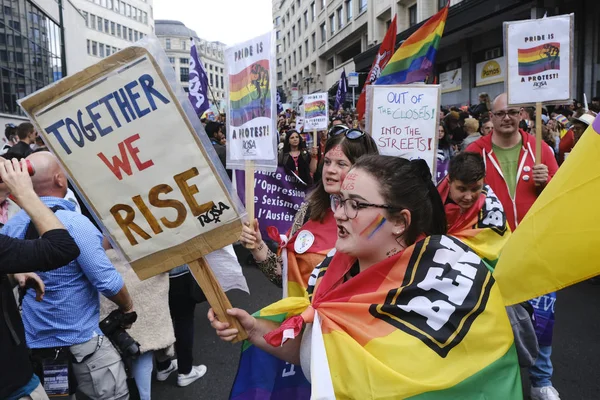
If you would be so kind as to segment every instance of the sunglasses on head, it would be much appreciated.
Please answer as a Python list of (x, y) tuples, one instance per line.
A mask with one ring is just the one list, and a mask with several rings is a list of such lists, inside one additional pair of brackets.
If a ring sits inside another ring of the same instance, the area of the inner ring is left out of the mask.
[(339, 136), (337, 135), (344, 134), (349, 140), (355, 140), (365, 136), (364, 132), (358, 129), (353, 128), (349, 128), (343, 125), (336, 125), (330, 129), (328, 133), (328, 137)]

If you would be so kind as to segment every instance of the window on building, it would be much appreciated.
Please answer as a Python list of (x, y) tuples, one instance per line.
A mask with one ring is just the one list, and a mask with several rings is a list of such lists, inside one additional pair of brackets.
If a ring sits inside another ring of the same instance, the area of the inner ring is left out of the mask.
[(331, 58), (327, 59), (327, 71), (333, 70), (334, 68), (334, 57), (329, 57)]
[(305, 55), (307, 59), (309, 56), (309, 44), (308, 40), (309, 39), (305, 40)]
[(111, 55), (111, 46), (108, 46), (107, 44), (106, 49), (106, 55), (107, 57)]
[(313, 52), (316, 51), (316, 33), (313, 32), (311, 36), (312, 44), (312, 50)]
[(137, 42), (139, 38), (139, 34), (138, 31), (134, 31), (134, 41), (136, 41)]
[(297, 63), (297, 55), (295, 50), (293, 53), (293, 63), (295, 67)]
[(117, 28), (116, 33), (117, 31), (117, 37), (121, 37), (122, 33), (121, 35), (121, 25), (119, 24), (117, 24)]
[(220, 73), (223, 74), (224, 72), (223, 68), (220, 68)]
[(366, 11), (367, 7), (367, 0), (359, 0), (359, 14), (365, 11)]
[(308, 29), (308, 22), (309, 24), (308, 17), (308, 11), (307, 9), (304, 13), (304, 28), (307, 29)]
[(283, 65), (282, 60), (283, 59), (279, 58), (277, 60), (277, 66), (279, 66), (279, 67)]
[(347, 0), (345, 1), (346, 15), (346, 19), (349, 23), (352, 19), (353, 15), (353, 11), (352, 6), (353, 8), (352, 0)]
[(413, 26), (417, 24), (417, 6), (415, 3), (413, 6), (409, 7), (408, 12), (409, 10), (409, 26)]
[(278, 81), (282, 80), (283, 76), (283, 73), (281, 72), (277, 72), (277, 79)]
[(188, 82), (189, 80), (189, 68), (187, 67), (180, 67), (180, 81), (183, 82)]
[(336, 11), (338, 29), (341, 29), (344, 25), (343, 11), (343, 7), (339, 7)]
[(281, 39), (281, 31), (279, 30), (277, 31), (276, 32), (276, 39), (279, 40)]
[(280, 54), (282, 51), (282, 46), (281, 44), (277, 44), (276, 49), (276, 54)]
[(129, 41), (133, 41), (133, 30), (130, 28), (128, 28), (128, 37)]
[(212, 86), (214, 85), (213, 80), (213, 74), (211, 73), (209, 74), (210, 80), (210, 85)]
[(290, 46), (292, 45), (292, 43), (290, 39), (290, 32), (288, 32), (287, 35), (287, 41)]
[(292, 41), (294, 41), (295, 43), (296, 37), (296, 30), (294, 25), (292, 28)]
[(326, 0), (320, 0), (321, 6), (321, 10), (324, 10), (326, 7)]
[(220, 78), (221, 88), (224, 88), (224, 79), (222, 75)]
[(97, 49), (98, 43), (94, 41), (92, 41), (92, 55), (97, 56), (98, 54), (98, 47)]
[(91, 53), (91, 42), (88, 38), (87, 43), (87, 54), (90, 55)]
[(166, 38), (165, 41), (165, 46), (167, 50), (170, 50), (171, 48), (171, 40), (170, 38)]
[(335, 18), (334, 14), (331, 14), (329, 18), (330, 30), (331, 35), (333, 35), (335, 32)]
[(118, 13), (120, 13), (120, 4), (119, 0), (114, 0), (114, 11)]
[(105, 19), (104, 20), (104, 32), (108, 34), (109, 32), (110, 21), (109, 21)]
[(101, 17), (97, 17), (97, 30), (101, 32), (102, 32), (103, 28), (103, 19)]
[(291, 14), (293, 15), (295, 12), (295, 7), (293, 3), (291, 9)]
[(111, 32), (110, 30), (111, 35), (113, 35), (114, 37), (115, 33), (115, 22), (111, 22)]
[(287, 72), (287, 60), (284, 59), (283, 61), (284, 71), (286, 74)]
[(302, 30), (301, 25), (301, 19), (298, 19), (297, 23), (298, 29), (298, 35), (300, 38)]
[(213, 66), (211, 65), (209, 65), (209, 70), (212, 71), (213, 70)]
[(130, 18), (132, 17), (132, 9), (131, 5), (128, 4), (127, 7), (127, 14), (126, 16)]
[(83, 11), (82, 12), (83, 16), (84, 16), (86, 27), (89, 27), (88, 14), (87, 12)]
[(175, 57), (169, 57), (169, 60), (171, 64), (175, 64)]
[(326, 24), (324, 23), (320, 25), (321, 39), (321, 43), (325, 43), (326, 39)]
[(277, 27), (280, 25), (281, 21), (281, 17), (279, 16), (278, 15), (275, 19), (274, 25)]
[(189, 58), (180, 58), (180, 60), (179, 60), (181, 64), (187, 64), (185, 65), (189, 64)]
[(105, 56), (104, 45), (105, 44), (100, 43), (99, 46), (99, 55), (100, 57), (104, 57)]
[(438, 0), (438, 10), (440, 10), (446, 6), (447, 2), (447, 0)]
[(311, 22), (314, 22), (316, 14), (316, 3), (313, 1), (310, 6), (311, 14)]
[(147, 12), (143, 12), (143, 20), (144, 24), (148, 25), (148, 16)]
[(303, 55), (302, 49), (302, 45), (300, 45), (298, 51), (299, 57), (299, 61), (302, 62), (302, 53)]

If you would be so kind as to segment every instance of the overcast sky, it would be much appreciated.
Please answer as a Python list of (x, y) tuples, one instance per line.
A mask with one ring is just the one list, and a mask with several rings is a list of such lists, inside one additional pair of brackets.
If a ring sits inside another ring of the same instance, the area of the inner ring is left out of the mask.
[(231, 45), (248, 40), (267, 32), (272, 29), (272, 0), (154, 0), (154, 19), (162, 19), (177, 20), (182, 22), (189, 28), (194, 29), (200, 38), (212, 41), (220, 41), (226, 44)]

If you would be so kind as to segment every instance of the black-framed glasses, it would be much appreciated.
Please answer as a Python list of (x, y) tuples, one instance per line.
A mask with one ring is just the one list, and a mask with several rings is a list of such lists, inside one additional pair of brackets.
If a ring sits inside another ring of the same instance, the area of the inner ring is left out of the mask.
[(503, 119), (508, 115), (508, 116), (513, 118), (517, 117), (520, 113), (520, 110), (515, 109), (512, 109), (508, 110), (503, 110), (495, 112), (492, 114), (498, 118)]
[(344, 125), (336, 125), (330, 129), (328, 133), (328, 137), (339, 136), (337, 135), (344, 134), (349, 140), (355, 140), (365, 136), (364, 132), (358, 129), (353, 128), (349, 128)]
[(360, 209), (369, 208), (396, 209), (397, 208), (389, 205), (379, 204), (363, 203), (351, 198), (346, 199), (342, 199), (340, 195), (331, 195), (331, 208), (334, 213), (342, 206), (343, 206), (345, 214), (348, 219), (355, 219)]

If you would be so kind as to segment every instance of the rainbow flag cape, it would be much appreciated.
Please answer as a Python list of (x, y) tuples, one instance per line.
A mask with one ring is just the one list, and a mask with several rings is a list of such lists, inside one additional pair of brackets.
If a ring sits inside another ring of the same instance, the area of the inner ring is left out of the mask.
[(518, 49), (518, 74), (524, 76), (532, 75), (541, 73), (547, 70), (560, 70), (560, 42), (552, 42), (526, 49)]
[(447, 176), (437, 187), (444, 204), (448, 223), (448, 234), (457, 238), (469, 246), (493, 271), (499, 258), (501, 250), (508, 240), (511, 232), (501, 203), (489, 185), (485, 185), (482, 192), (477, 201), (466, 213), (462, 214), (459, 206), (449, 201), (449, 179)]
[(587, 129), (570, 154), (528, 212), (505, 246), (494, 275), (497, 280), (506, 304), (514, 304), (552, 292), (600, 274), (600, 247), (597, 242), (600, 235), (600, 214), (598, 210), (598, 195), (600, 191), (600, 170), (597, 166), (600, 155), (600, 121), (597, 117), (592, 125)]
[[(244, 341), (237, 374), (230, 395), (230, 400), (310, 400), (311, 385), (306, 379), (300, 367), (287, 363), (252, 345), (248, 341)], [(303, 311), (298, 309), (285, 310), (277, 307), (270, 307), (259, 311), (253, 315), (257, 318), (268, 319), (277, 322), (282, 322), (289, 317)]]
[(482, 399), (491, 400), (522, 399), (520, 371), (512, 331), (501, 296), (491, 272), (471, 249), (455, 237), (437, 235), (426, 238), (397, 255), (372, 266), (349, 280), (343, 279), (356, 261), (345, 254), (333, 253), (313, 272), (309, 284), (310, 304), (308, 298), (287, 298), (261, 311), (265, 313), (284, 310), (289, 314), (299, 314), (289, 319), (277, 330), (265, 336), (268, 344), (280, 345), (283, 332), (300, 331), (304, 322), (309, 323), (303, 333), (310, 335), (311, 347), (310, 372), (313, 399), (410, 399), (415, 400)]
[(443, 33), (448, 13), (449, 4), (434, 15), (422, 26), (401, 44), (383, 70), (380, 76), (375, 83), (377, 85), (405, 84), (423, 81), (431, 75), (440, 41)]
[(271, 118), (271, 92), (269, 86), (269, 60), (259, 60), (238, 73), (229, 76), (229, 87), (231, 110), (232, 125), (238, 127), (256, 117)]

